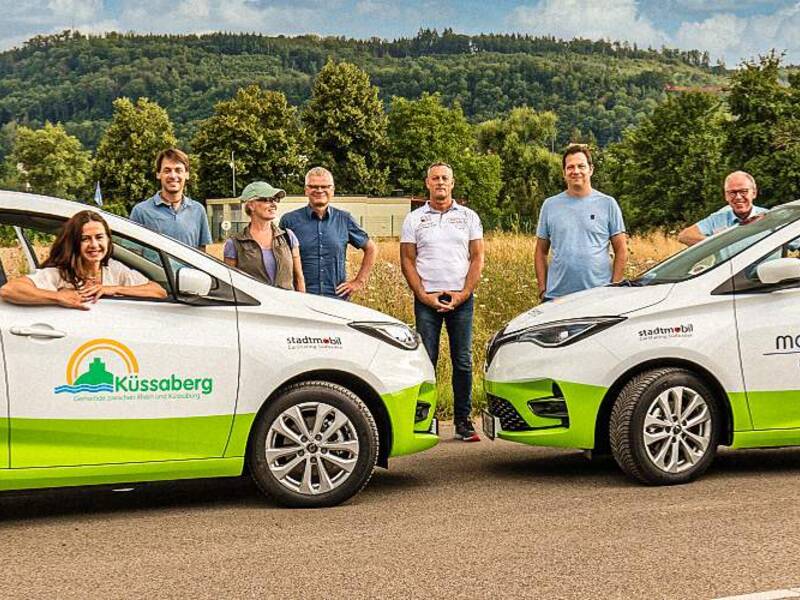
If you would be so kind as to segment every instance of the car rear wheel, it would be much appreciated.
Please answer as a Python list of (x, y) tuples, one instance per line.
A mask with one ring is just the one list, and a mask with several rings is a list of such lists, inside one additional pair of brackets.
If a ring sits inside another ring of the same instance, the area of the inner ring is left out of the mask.
[(262, 491), (285, 506), (310, 508), (336, 505), (349, 499), (367, 484), (375, 467), (378, 451), (378, 430), (369, 409), (356, 395), (342, 386), (320, 381), (313, 381), (290, 385), (260, 414), (249, 451), (250, 470), (256, 483)]
[(709, 467), (715, 455), (720, 433), (721, 417), (715, 397), (704, 381), (688, 370), (677, 368), (663, 368), (649, 371), (639, 375), (626, 384), (615, 403), (610, 418), (610, 442), (614, 458), (625, 473), (647, 484), (662, 485), (685, 483), (698, 477)]

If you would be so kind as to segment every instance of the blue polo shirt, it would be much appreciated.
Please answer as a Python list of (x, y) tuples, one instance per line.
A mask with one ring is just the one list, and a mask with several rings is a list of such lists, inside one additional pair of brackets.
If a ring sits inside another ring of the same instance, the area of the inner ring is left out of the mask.
[(328, 205), (325, 215), (321, 220), (308, 205), (281, 216), (280, 225), (281, 229), (292, 229), (300, 243), (300, 254), (307, 292), (330, 297), (336, 297), (336, 287), (346, 280), (346, 249), (348, 243), (359, 249), (363, 249), (369, 240), (368, 234), (358, 225), (350, 213)]
[[(701, 233), (707, 237), (731, 227), (741, 225), (742, 221), (738, 218), (730, 206), (727, 205), (714, 213), (699, 221), (696, 224)], [(748, 218), (756, 216), (767, 212), (769, 209), (753, 205)]]
[(159, 192), (152, 197), (135, 205), (130, 214), (130, 219), (154, 231), (170, 237), (190, 246), (198, 247), (212, 243), (206, 212), (202, 205), (185, 195), (178, 210), (174, 211), (171, 206), (162, 199)]

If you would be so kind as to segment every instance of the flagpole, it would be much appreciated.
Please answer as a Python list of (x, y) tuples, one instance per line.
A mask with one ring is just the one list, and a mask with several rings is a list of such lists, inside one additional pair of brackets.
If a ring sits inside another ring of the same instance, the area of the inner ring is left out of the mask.
[(236, 176), (234, 156), (234, 151), (231, 151), (231, 155), (230, 166), (232, 170), (232, 189), (233, 193), (232, 197), (234, 198), (237, 196), (236, 189)]

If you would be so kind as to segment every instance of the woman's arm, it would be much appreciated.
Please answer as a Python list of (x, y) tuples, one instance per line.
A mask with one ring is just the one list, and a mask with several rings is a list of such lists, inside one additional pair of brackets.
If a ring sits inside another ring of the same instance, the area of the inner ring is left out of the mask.
[(69, 308), (88, 310), (80, 294), (73, 289), (63, 288), (57, 291), (38, 288), (28, 276), (21, 276), (7, 282), (0, 290), (0, 298), (11, 303), (23, 305), (58, 305)]
[(100, 285), (81, 288), (80, 293), (85, 296), (91, 297), (94, 303), (102, 296), (120, 296), (142, 298), (162, 299), (167, 296), (166, 290), (157, 283), (153, 281), (148, 281), (147, 283), (138, 285), (118, 285), (114, 286)]
[(300, 257), (299, 247), (292, 248), (293, 275), (294, 283), (294, 287), (296, 291), (305, 293), (306, 289), (305, 280), (302, 268), (302, 265)]

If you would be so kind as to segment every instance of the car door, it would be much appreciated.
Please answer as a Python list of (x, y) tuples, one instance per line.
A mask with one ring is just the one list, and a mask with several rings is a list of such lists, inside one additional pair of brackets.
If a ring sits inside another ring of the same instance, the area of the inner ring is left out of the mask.
[(734, 278), (736, 316), (742, 369), (749, 408), (755, 430), (784, 429), (800, 428), (800, 280), (772, 286), (763, 285), (758, 279), (757, 266), (780, 257), (800, 257), (800, 239), (795, 239), (775, 249), (737, 274)]
[[(9, 437), (8, 403), (7, 401), (6, 390), (4, 353), (2, 339), (0, 335), (0, 469), (9, 468), (9, 456), (10, 452)], [(0, 312), (4, 308), (0, 305)], [(0, 266), (0, 272), (2, 272), (2, 266)]]
[[(215, 277), (216, 296), (195, 304), (179, 301), (173, 290), (176, 271), (193, 266), (132, 239), (115, 238), (115, 257), (166, 286), (171, 297), (163, 301), (103, 297), (86, 312), (53, 306), (23, 306), (4, 303), (0, 315), (0, 329), (5, 349), (10, 425), (10, 467), (19, 468), (199, 459), (222, 456), (229, 436), (236, 402), (239, 357), (235, 307), (229, 278)], [(42, 254), (40, 246), (54, 225), (35, 223), (45, 230), (26, 229), (26, 238), (33, 239), (38, 255)]]

